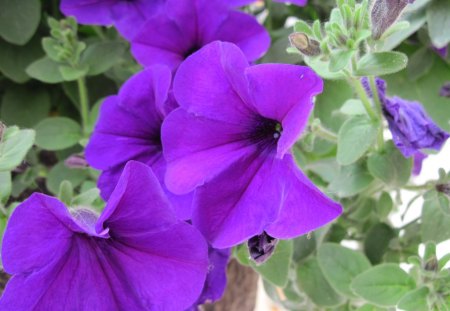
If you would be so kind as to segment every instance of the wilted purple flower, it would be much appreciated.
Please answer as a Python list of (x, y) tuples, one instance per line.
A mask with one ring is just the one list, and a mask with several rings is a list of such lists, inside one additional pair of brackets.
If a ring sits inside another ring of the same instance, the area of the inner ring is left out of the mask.
[(441, 87), (439, 95), (443, 97), (447, 97), (450, 98), (450, 82), (447, 82)]
[(232, 42), (239, 46), (250, 61), (255, 60), (263, 55), (269, 47), (270, 39), (268, 32), (257, 21), (253, 16), (233, 10), (226, 5), (220, 0), (167, 0), (165, 9), (148, 20), (146, 24), (132, 42), (132, 53), (139, 62), (145, 66), (156, 64), (163, 64), (168, 66), (172, 69), (176, 69), (183, 60), (206, 44), (216, 40)]
[[(383, 113), (388, 123), (395, 144), (405, 157), (411, 157), (422, 149), (431, 149), (440, 150), (442, 146), (450, 135), (439, 128), (427, 114), (420, 103), (408, 101), (396, 96), (390, 97), (386, 97), (386, 83), (383, 79), (376, 78), (377, 91), (382, 105)], [(373, 93), (370, 89), (367, 78), (363, 78), (362, 82), (370, 97)]]
[(208, 253), (209, 259), (209, 263), (208, 272), (202, 293), (195, 304), (191, 308), (185, 311), (195, 311), (199, 310), (198, 306), (202, 305), (202, 304), (214, 302), (220, 299), (223, 295), (227, 284), (226, 271), (227, 266), (231, 253), (230, 249), (216, 249), (209, 247)]
[(413, 156), (413, 165), (412, 174), (416, 176), (420, 175), (422, 167), (423, 162), (428, 156), (428, 155), (421, 152), (416, 152)]
[(371, 13), (372, 33), (372, 37), (375, 39), (379, 39), (388, 28), (392, 26), (401, 14), (407, 5), (414, 2), (414, 0), (376, 0), (373, 5)]
[(274, 238), (290, 238), (306, 233), (331, 221), (341, 213), (341, 207), (321, 193), (297, 167), (289, 151), (306, 125), (313, 104), (312, 97), (322, 91), (323, 82), (310, 68), (291, 65), (267, 64), (250, 67), (244, 55), (236, 45), (229, 43), (215, 42), (208, 45), (185, 61), (180, 67), (174, 80), (174, 94), (181, 108), (174, 110), (165, 120), (162, 129), (164, 152), (168, 165), (165, 181), (168, 189), (178, 194), (188, 193), (197, 187), (194, 200), (193, 224), (199, 228), (213, 247), (222, 248), (233, 246), (265, 231)]
[[(57, 199), (41, 194), (34, 194), (16, 209), (10, 219), (3, 239), (2, 258), (5, 271), (13, 275), (0, 301), (0, 309), (17, 311), (40, 310), (59, 310), (100, 311), (123, 310), (137, 311), (144, 310), (182, 310), (188, 307), (196, 300), (202, 289), (207, 271), (207, 245), (197, 230), (188, 224), (177, 220), (155, 177), (149, 167), (137, 162), (129, 162), (103, 213), (99, 217), (95, 212), (85, 209), (69, 210)], [(141, 185), (146, 185), (145, 192)]]
[(145, 21), (161, 8), (165, 0), (131, 0), (127, 1), (121, 0), (61, 0), (61, 11), (67, 16), (75, 16), (79, 24), (98, 25), (105, 25), (103, 26), (115, 25), (121, 34), (126, 38), (130, 40), (143, 25)]
[(270, 258), (274, 251), (278, 242), (278, 240), (270, 236), (265, 232), (261, 234), (253, 237), (249, 239), (247, 244), (249, 250), (250, 256), (255, 262), (259, 264), (263, 263)]
[[(237, 7), (241, 6), (248, 5), (257, 1), (259, 0), (221, 0), (228, 3), (232, 6)], [(307, 4), (307, 0), (273, 0), (274, 2), (287, 3), (293, 4), (299, 6), (304, 6)]]
[[(98, 182), (102, 197), (106, 200), (113, 190), (127, 161), (135, 160), (145, 163), (152, 168), (159, 180), (163, 183), (166, 166), (162, 153), (161, 138), (161, 125), (165, 116), (177, 105), (168, 93), (171, 86), (171, 73), (169, 69), (163, 66), (153, 66), (131, 77), (121, 88), (118, 95), (109, 97), (103, 102), (95, 129), (85, 150), (86, 158), (91, 166), (103, 171)], [(173, 204), (178, 216), (182, 219), (190, 219), (191, 209), (192, 195), (177, 196), (167, 191), (163, 185), (167, 195)]]
[(85, 168), (89, 166), (83, 154), (74, 154), (70, 156), (64, 161), (66, 167), (76, 169)]

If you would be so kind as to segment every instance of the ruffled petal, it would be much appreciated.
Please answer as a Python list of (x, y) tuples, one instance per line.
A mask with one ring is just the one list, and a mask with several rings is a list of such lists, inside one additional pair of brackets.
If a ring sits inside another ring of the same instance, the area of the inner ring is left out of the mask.
[(297, 167), (291, 154), (286, 154), (282, 161), (282, 166), (278, 169), (282, 170), (283, 178), (289, 187), (284, 198), (284, 201), (277, 219), (274, 223), (266, 227), (265, 231), (271, 236), (281, 239), (289, 239), (309, 232), (327, 224), (339, 216), (342, 212), (342, 207), (337, 203), (325, 196)]
[(203, 234), (214, 248), (227, 248), (243, 242), (253, 236), (262, 232), (267, 225), (275, 221), (289, 189), (285, 184), (283, 173), (280, 169), (281, 160), (256, 152), (237, 161), (212, 181), (197, 189), (195, 193), (194, 204), (193, 223)]
[(83, 230), (75, 223), (66, 207), (56, 199), (42, 194), (35, 193), (17, 207), (9, 220), (3, 239), (2, 250), (2, 260), (5, 271), (11, 274), (30, 272), (40, 268), (59, 258), (65, 254), (70, 246), (70, 240), (75, 232), (83, 232)]
[(259, 113), (263, 116), (270, 119), (276, 120), (282, 123), (282, 133), (277, 145), (277, 154), (280, 158), (288, 151), (298, 138), (305, 127), (313, 107), (313, 97), (323, 91), (323, 80), (308, 67), (280, 64), (264, 64), (247, 68), (246, 73), (254, 104)]
[(162, 139), (164, 148), (163, 152), (167, 163), (167, 168), (165, 182), (169, 190), (177, 194), (182, 194), (190, 192), (196, 187), (213, 178), (222, 171), (226, 169), (234, 162), (254, 149), (254, 147), (245, 143), (241, 125), (227, 123), (197, 116), (187, 112), (184, 109), (180, 108), (171, 113), (164, 121), (162, 129)]
[(194, 114), (212, 119), (230, 123), (240, 124), (248, 122), (248, 118), (255, 113), (254, 108), (249, 104), (248, 85), (244, 75), (244, 70), (248, 67), (248, 63), (244, 55), (236, 45), (230, 43), (218, 42), (212, 42), (190, 57), (182, 64), (177, 72), (174, 82), (174, 94), (176, 99), (181, 107)]

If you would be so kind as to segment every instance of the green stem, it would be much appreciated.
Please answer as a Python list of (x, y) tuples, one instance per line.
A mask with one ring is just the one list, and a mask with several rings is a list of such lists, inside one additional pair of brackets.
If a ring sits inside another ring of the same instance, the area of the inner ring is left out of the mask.
[(431, 184), (425, 184), (421, 185), (406, 185), (402, 187), (403, 189), (407, 190), (411, 190), (415, 191), (420, 190), (426, 190), (431, 189), (433, 185)]
[(418, 217), (408, 223), (399, 228), (398, 229), (398, 230), (402, 230), (415, 223), (421, 219), (421, 217)]
[(335, 143), (337, 142), (338, 138), (336, 134), (320, 125), (316, 126), (314, 126), (313, 133), (317, 136), (325, 140)]
[[(382, 109), (382, 105), (376, 85), (375, 78), (374, 76), (370, 76), (369, 79), (369, 83), (371, 91), (372, 91), (375, 108), (377, 112), (380, 119), (381, 121), (383, 117)], [(383, 132), (384, 128), (382, 122), (380, 122), (380, 127), (378, 133), (378, 145), (382, 150), (384, 147), (384, 139)]]
[(102, 30), (103, 29), (99, 26), (96, 26), (92, 27), (94, 31), (100, 39), (105, 40), (106, 40), (106, 37)]
[(77, 80), (78, 89), (79, 93), (79, 99), (81, 115), (83, 132), (86, 135), (88, 135), (89, 112), (89, 106), (87, 89), (85, 79), (86, 78), (82, 77)]
[(264, 0), (265, 6), (268, 12), (267, 19), (267, 28), (270, 30), (272, 30), (273, 26), (272, 13), (272, 0)]
[(373, 109), (371, 105), (370, 101), (366, 93), (359, 80), (360, 79), (350, 78), (349, 81), (355, 90), (358, 96), (361, 100), (364, 106), (364, 107), (368, 114), (371, 119), (375, 121), (378, 121), (378, 117), (376, 113)]

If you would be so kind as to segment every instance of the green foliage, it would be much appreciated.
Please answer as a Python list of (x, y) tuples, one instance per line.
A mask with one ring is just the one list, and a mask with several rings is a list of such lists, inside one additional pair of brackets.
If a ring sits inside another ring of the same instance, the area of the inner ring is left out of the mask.
[(24, 45), (30, 40), (38, 27), (41, 16), (41, 2), (38, 0), (0, 0), (0, 36), (8, 42), (19, 45)]
[(20, 130), (18, 127), (14, 126), (6, 129), (0, 138), (0, 172), (5, 171), (11, 171), (21, 163), (25, 157), (26, 154), (33, 144), (35, 137), (35, 131), (27, 129)]
[(78, 143), (82, 136), (81, 128), (79, 124), (71, 119), (62, 117), (50, 117), (52, 118), (47, 118), (38, 123), (35, 127), (36, 133), (36, 145), (47, 150), (61, 150), (73, 146)]
[(433, 190), (424, 195), (425, 200), (422, 209), (422, 216), (421, 233), (423, 241), (433, 241), (437, 243), (450, 239), (450, 214), (447, 214), (449, 201), (445, 195), (434, 190)]
[(407, 64), (408, 60), (407, 56), (402, 53), (389, 51), (391, 52), (377, 52), (365, 55), (357, 62), (355, 75), (360, 76), (377, 76), (391, 74), (398, 72), (405, 68)]
[(406, 293), (415, 288), (415, 283), (412, 277), (409, 275), (397, 265), (393, 264), (381, 264), (370, 269), (362, 273), (355, 278), (352, 283), (351, 286), (354, 292), (366, 300), (380, 306), (395, 306)]
[(450, 41), (450, 32), (446, 30), (450, 29), (450, 19), (448, 15), (450, 11), (450, 2), (446, 0), (433, 0), (427, 10), (427, 16), (428, 30), (432, 41), (434, 45), (440, 48), (446, 46)]
[(340, 167), (339, 173), (332, 181), (329, 185), (328, 190), (333, 193), (342, 198), (351, 197), (360, 193), (369, 187), (373, 180), (373, 177), (369, 174), (367, 170), (362, 163), (355, 163), (355, 164)]

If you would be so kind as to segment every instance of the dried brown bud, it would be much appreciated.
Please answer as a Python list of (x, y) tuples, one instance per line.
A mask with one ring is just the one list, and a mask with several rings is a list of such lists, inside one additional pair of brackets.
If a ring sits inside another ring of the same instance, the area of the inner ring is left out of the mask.
[(306, 34), (300, 32), (296, 32), (289, 35), (289, 39), (292, 46), (296, 48), (303, 54), (307, 56), (317, 56), (321, 54), (320, 43), (314, 39), (310, 39)]
[(379, 39), (388, 28), (393, 25), (398, 18), (401, 14), (407, 4), (411, 3), (415, 0), (375, 0), (371, 13), (372, 33), (372, 37), (375, 39)]

